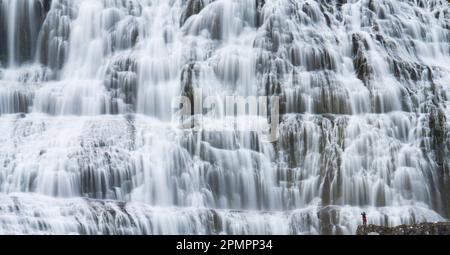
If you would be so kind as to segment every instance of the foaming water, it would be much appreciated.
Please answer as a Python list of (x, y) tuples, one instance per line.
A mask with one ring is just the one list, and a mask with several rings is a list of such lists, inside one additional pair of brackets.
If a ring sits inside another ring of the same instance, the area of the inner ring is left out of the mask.
[[(1, 234), (355, 234), (361, 211), (368, 213), (370, 223), (389, 226), (426, 221), (444, 221), (449, 216), (448, 111), (450, 67), (450, 9), (447, 0), (412, 1), (210, 0), (75, 0), (2, 0), (0, 6), (0, 60), (0, 132), (0, 222)], [(281, 104), (279, 139), (272, 143), (265, 142), (260, 123), (268, 123), (266, 118), (242, 111), (237, 119), (226, 115), (225, 96), (280, 96)], [(173, 99), (178, 96), (191, 97), (197, 89), (216, 106), (214, 117), (205, 109), (206, 117), (192, 116), (201, 128), (180, 129), (172, 123)]]

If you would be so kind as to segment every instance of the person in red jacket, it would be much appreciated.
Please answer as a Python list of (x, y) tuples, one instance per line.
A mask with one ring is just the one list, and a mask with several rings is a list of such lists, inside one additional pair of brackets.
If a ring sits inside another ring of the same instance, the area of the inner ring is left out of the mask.
[(363, 225), (366, 226), (367, 224), (367, 216), (365, 212), (364, 212), (361, 214), (362, 216)]

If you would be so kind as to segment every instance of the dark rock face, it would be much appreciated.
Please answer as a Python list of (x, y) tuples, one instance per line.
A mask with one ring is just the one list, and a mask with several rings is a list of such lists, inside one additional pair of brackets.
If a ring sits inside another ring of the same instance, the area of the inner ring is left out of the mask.
[(203, 0), (188, 0), (186, 6), (186, 8), (183, 13), (181, 19), (181, 26), (184, 25), (184, 24), (188, 18), (199, 13), (204, 7), (204, 5)]
[(368, 47), (367, 41), (366, 41), (358, 34), (354, 34), (352, 35), (353, 47), (354, 63), (355, 69), (357, 72), (357, 77), (361, 80), (367, 85), (372, 78), (373, 80), (373, 70), (371, 66), (370, 67), (368, 57), (366, 54), (366, 50), (367, 52), (369, 45)]
[(133, 56), (124, 55), (126, 56), (121, 56), (110, 62), (112, 62), (108, 68), (107, 72), (107, 76), (105, 80), (105, 88), (111, 92), (112, 102), (110, 112), (114, 114), (118, 114), (120, 112), (119, 109), (120, 102), (124, 104), (128, 107), (127, 111), (135, 111), (137, 102), (137, 95), (138, 89), (137, 74), (138, 64)]
[(38, 35), (49, 9), (50, 1), (34, 1), (17, 1), (17, 5), (15, 9), (0, 0), (0, 39), (0, 64), (5, 66), (10, 65), (15, 65), (33, 61), (36, 54), (36, 44), (38, 40)]
[(374, 225), (362, 226), (358, 227), (356, 235), (417, 235), (450, 235), (450, 222), (440, 222), (438, 223), (424, 223), (413, 225), (403, 225), (395, 227), (386, 227)]
[(40, 37), (37, 44), (38, 49), (37, 58), (40, 63), (47, 66), (52, 69), (61, 69), (63, 66), (67, 56), (68, 56), (69, 40), (71, 30), (70, 21), (76, 16), (73, 9), (65, 6), (61, 4), (55, 4), (47, 14), (46, 18), (42, 25), (42, 29), (40, 31)]
[[(181, 77), (181, 82), (183, 90), (182, 91), (182, 95), (186, 97), (190, 100), (191, 103), (194, 102), (194, 96), (196, 87), (197, 88), (199, 88), (198, 81), (200, 73), (199, 72), (199, 67), (195, 65), (197, 64), (191, 63), (184, 67)], [(194, 113), (194, 104), (192, 104), (191, 107), (191, 113)]]

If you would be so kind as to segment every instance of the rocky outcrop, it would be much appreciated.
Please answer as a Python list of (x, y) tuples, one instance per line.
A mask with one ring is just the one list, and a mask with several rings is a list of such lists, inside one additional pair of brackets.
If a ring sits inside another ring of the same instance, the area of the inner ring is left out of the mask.
[(188, 0), (186, 4), (186, 7), (183, 12), (181, 19), (181, 24), (179, 25), (183, 26), (187, 19), (192, 16), (198, 14), (204, 8), (205, 4), (202, 0)]
[(368, 58), (367, 51), (369, 49), (369, 45), (362, 35), (356, 33), (352, 35), (353, 49), (352, 51), (353, 53), (354, 66), (357, 74), (357, 77), (367, 85), (369, 84), (369, 81), (373, 79), (373, 75), (374, 71), (372, 67)]
[(111, 94), (112, 99), (110, 112), (113, 114), (118, 114), (121, 110), (119, 109), (121, 104), (125, 104), (127, 108), (127, 112), (136, 110), (137, 101), (138, 85), (138, 79), (137, 75), (138, 65), (134, 55), (126, 55), (120, 56), (112, 60), (107, 69), (106, 73), (107, 75), (104, 82), (105, 87)]
[(356, 235), (450, 235), (450, 222), (437, 222), (433, 223), (424, 223), (412, 225), (402, 225), (395, 227), (387, 227), (374, 225), (362, 226), (358, 227)]

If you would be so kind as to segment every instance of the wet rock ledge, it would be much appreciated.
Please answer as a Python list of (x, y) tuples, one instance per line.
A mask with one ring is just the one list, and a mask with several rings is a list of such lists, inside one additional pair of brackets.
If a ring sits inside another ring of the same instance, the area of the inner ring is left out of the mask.
[(358, 227), (356, 235), (450, 235), (450, 222), (438, 222), (434, 223), (424, 223), (412, 225), (402, 225), (394, 227), (386, 227), (374, 225), (362, 226)]

